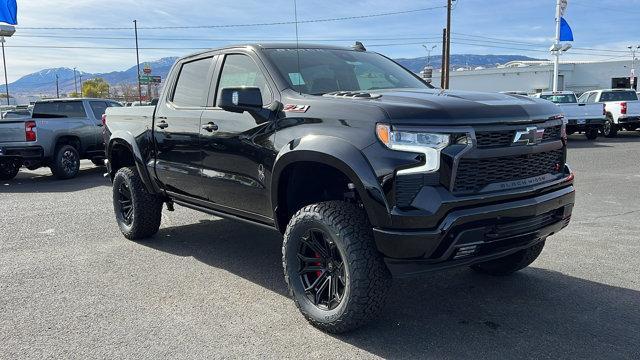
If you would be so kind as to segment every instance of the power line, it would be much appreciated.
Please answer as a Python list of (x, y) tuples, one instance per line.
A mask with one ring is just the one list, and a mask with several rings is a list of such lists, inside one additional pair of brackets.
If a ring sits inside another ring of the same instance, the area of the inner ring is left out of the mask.
[[(398, 15), (428, 11), (442, 9), (446, 8), (446, 6), (431, 7), (399, 11), (340, 17), (305, 20), (299, 20), (297, 24), (306, 23), (315, 23), (339, 21), (352, 20)], [(295, 21), (283, 21), (279, 22), (258, 23), (236, 24), (207, 25), (171, 26), (142, 26), (137, 29), (153, 30), (168, 29), (194, 29), (217, 28), (229, 28), (256, 27), (286, 25), (292, 25), (296, 23)], [(133, 30), (133, 27), (22, 27), (21, 25), (20, 29), (37, 30), (83, 30), (90, 31), (113, 30)]]

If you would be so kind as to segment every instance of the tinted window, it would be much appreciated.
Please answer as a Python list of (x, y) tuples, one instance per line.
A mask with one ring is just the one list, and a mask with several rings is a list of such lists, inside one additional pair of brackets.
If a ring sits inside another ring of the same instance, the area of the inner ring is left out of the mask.
[(95, 119), (96, 119), (100, 120), (105, 112), (107, 107), (107, 103), (103, 101), (90, 101), (90, 106), (94, 115)]
[(577, 101), (575, 95), (571, 94), (559, 94), (555, 95), (540, 95), (540, 98), (556, 103), (576, 103)]
[(87, 117), (82, 101), (59, 101), (55, 102), (37, 102), (34, 106), (32, 118), (56, 118), (83, 117)]
[(209, 81), (208, 74), (212, 60), (212, 58), (206, 58), (190, 62), (182, 65), (173, 95), (172, 102), (176, 105), (186, 107), (205, 107), (209, 86)]
[(265, 52), (278, 69), (281, 75), (293, 89), (304, 93), (318, 95), (338, 91), (366, 91), (380, 89), (405, 88), (431, 88), (408, 71), (392, 61), (376, 53), (345, 50), (321, 49), (302, 49), (298, 52), (294, 49), (270, 49)]
[(258, 87), (261, 91), (263, 99), (263, 103), (267, 104), (271, 102), (271, 92), (267, 84), (266, 79), (263, 74), (252, 59), (248, 56), (244, 55), (233, 54), (226, 56), (220, 78), (218, 89), (233, 87)]
[(614, 91), (610, 92), (602, 92), (600, 99), (601, 102), (618, 101), (633, 101), (638, 100), (637, 94), (633, 91)]

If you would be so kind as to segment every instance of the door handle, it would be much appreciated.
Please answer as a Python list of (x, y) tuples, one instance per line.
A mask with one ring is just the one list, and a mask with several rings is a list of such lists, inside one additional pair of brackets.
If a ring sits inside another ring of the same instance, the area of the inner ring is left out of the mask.
[(163, 129), (167, 128), (169, 126), (168, 122), (167, 124), (164, 120), (162, 121), (156, 125), (158, 128)]
[(210, 132), (217, 131), (219, 126), (212, 122), (210, 122), (202, 126), (202, 129), (206, 130)]

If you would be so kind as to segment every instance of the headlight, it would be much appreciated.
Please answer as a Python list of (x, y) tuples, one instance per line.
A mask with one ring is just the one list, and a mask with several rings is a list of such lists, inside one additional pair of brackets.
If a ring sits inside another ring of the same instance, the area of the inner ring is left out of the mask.
[(398, 174), (410, 174), (434, 172), (438, 170), (440, 166), (440, 153), (450, 142), (450, 135), (446, 134), (402, 131), (392, 130), (390, 126), (385, 124), (377, 124), (376, 133), (379, 140), (389, 148), (393, 150), (421, 153), (425, 155), (425, 163), (419, 166), (398, 171)]

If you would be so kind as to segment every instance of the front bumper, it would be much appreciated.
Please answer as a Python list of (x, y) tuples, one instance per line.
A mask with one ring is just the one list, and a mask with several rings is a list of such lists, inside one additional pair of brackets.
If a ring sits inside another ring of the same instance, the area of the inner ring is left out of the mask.
[(378, 250), (384, 255), (388, 268), (395, 277), (408, 276), (439, 269), (481, 262), (508, 255), (531, 246), (547, 237), (556, 233), (569, 224), (575, 198), (575, 190), (570, 181), (566, 187), (534, 197), (451, 211), (434, 230), (398, 230), (374, 229), (374, 236)]

